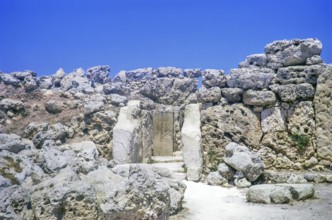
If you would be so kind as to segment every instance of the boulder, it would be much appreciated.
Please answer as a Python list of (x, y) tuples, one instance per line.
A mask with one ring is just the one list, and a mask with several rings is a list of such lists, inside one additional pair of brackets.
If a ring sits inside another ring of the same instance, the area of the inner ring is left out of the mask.
[(265, 46), (265, 52), (268, 62), (268, 66), (276, 69), (280, 67), (287, 66), (303, 65), (306, 64), (307, 59), (312, 57), (315, 55), (320, 55), (322, 48), (322, 43), (318, 39), (312, 38), (302, 39), (285, 40), (275, 41)]
[(54, 100), (50, 100), (46, 103), (45, 104), (45, 110), (50, 113), (53, 114), (57, 114), (62, 112), (63, 111), (63, 107), (62, 103), (58, 102)]
[(108, 83), (103, 86), (103, 91), (106, 95), (113, 94), (118, 94), (124, 96), (128, 96), (130, 94), (130, 90), (124, 83), (120, 82), (110, 82), (112, 83)]
[(95, 94), (88, 98), (89, 99), (84, 100), (83, 106), (84, 110), (84, 114), (87, 115), (103, 110), (103, 109), (105, 105), (106, 99), (103, 95), (99, 94)]
[(94, 92), (94, 88), (90, 85), (92, 85), (88, 78), (87, 79), (84, 75), (84, 70), (81, 68), (79, 68), (68, 74), (63, 77), (60, 82), (61, 88), (63, 91), (67, 91), (69, 90), (77, 92), (81, 92), (89, 94)]
[(11, 73), (12, 76), (22, 81), (26, 80), (25, 79), (25, 78), (30, 77), (36, 77), (37, 75), (38, 74), (34, 72), (29, 70), (24, 70), (26, 71), (19, 72), (15, 72)]
[(99, 83), (103, 84), (109, 76), (110, 72), (110, 67), (108, 66), (96, 66), (94, 67), (88, 68), (86, 72), (87, 78), (93, 82)]
[(315, 94), (315, 90), (313, 86), (311, 84), (307, 83), (302, 83), (300, 84), (295, 84), (279, 85), (275, 85), (271, 86), (272, 91), (273, 91), (279, 95), (280, 99), (284, 102), (293, 102), (297, 100), (309, 100), (313, 98)]
[(217, 171), (213, 172), (210, 172), (206, 178), (206, 180), (209, 185), (218, 186), (225, 184), (228, 182), (227, 179), (226, 179)]
[(26, 77), (25, 77), (23, 82), (23, 86), (24, 86), (26, 92), (31, 92), (37, 89), (39, 85), (39, 84), (38, 80), (34, 77), (30, 76)]
[(221, 89), (218, 87), (213, 87), (206, 89), (205, 87), (201, 87), (201, 88), (197, 93), (197, 97), (199, 101), (203, 103), (207, 103), (211, 102), (214, 103), (218, 103), (220, 101), (221, 97)]
[(62, 68), (59, 68), (56, 72), (52, 77), (52, 83), (54, 86), (55, 87), (60, 87), (61, 85), (61, 81), (65, 76), (66, 74)]
[(239, 69), (231, 69), (229, 75), (227, 75), (227, 83), (228, 87), (233, 88), (252, 89), (256, 90), (257, 89), (262, 89), (267, 88), (270, 84), (275, 75), (274, 71), (272, 69), (264, 68), (241, 68)]
[(128, 71), (125, 72), (126, 79), (130, 81), (134, 81), (149, 80), (151, 79), (154, 72), (152, 68), (151, 67), (149, 68), (142, 68), (134, 70)]
[(222, 88), (221, 90), (222, 96), (226, 98), (229, 103), (231, 103), (240, 102), (242, 99), (243, 90), (239, 88)]
[(235, 179), (234, 181), (234, 185), (238, 188), (246, 188), (251, 186), (251, 182), (250, 182), (245, 178), (241, 178), (239, 179)]
[(241, 68), (251, 68), (262, 67), (266, 67), (267, 63), (267, 58), (265, 54), (254, 54), (247, 56), (245, 60), (238, 65), (240, 69)]
[(0, 151), (5, 150), (10, 152), (17, 153), (23, 150), (33, 148), (33, 144), (30, 140), (26, 139), (23, 139), (19, 136), (15, 134), (0, 134)]
[(42, 182), (32, 187), (31, 200), (31, 208), (34, 215), (34, 219), (98, 219), (98, 211), (99, 213), (98, 201), (96, 197), (94, 188), (86, 182), (80, 180), (79, 176), (70, 168), (61, 169), (61, 172), (52, 178), (46, 179)]
[(332, 132), (331, 134), (332, 126), (332, 90), (331, 92), (332, 84), (332, 66), (328, 64), (328, 66), (324, 73), (319, 76), (314, 100), (315, 117), (316, 127), (316, 135), (317, 139), (316, 143), (317, 147), (317, 153), (319, 158), (327, 160), (332, 162)]
[[(131, 165), (122, 165), (121, 170), (123, 171), (122, 176), (126, 179), (120, 184), (115, 184), (111, 193), (108, 194), (104, 201), (100, 206), (103, 213), (106, 219), (111, 217), (115, 219), (167, 219), (169, 215), (178, 211), (177, 205), (182, 202), (185, 187), (177, 182), (175, 184), (170, 182), (166, 179), (162, 178), (151, 169), (151, 166), (144, 164), (135, 164)], [(181, 193), (176, 195), (175, 192)]]
[(62, 142), (65, 142), (65, 139), (67, 135), (68, 127), (59, 123), (58, 123), (50, 126), (48, 130), (45, 130), (37, 132), (33, 137), (32, 140), (34, 144), (37, 148), (41, 148), (45, 140), (52, 140), (56, 141), (58, 140)]
[(318, 76), (324, 72), (327, 66), (323, 65), (313, 65), (311, 66), (297, 66), (283, 67), (278, 69), (276, 77), (276, 81), (280, 84), (294, 84), (309, 83), (314, 85), (317, 84), (317, 80)]
[(0, 102), (0, 110), (5, 111), (3, 112), (12, 111), (16, 112), (20, 111), (23, 111), (25, 107), (24, 108), (24, 103), (18, 100), (10, 99), (2, 99)]
[(220, 163), (217, 168), (219, 173), (221, 174), (221, 176), (225, 178), (229, 181), (231, 181), (233, 178), (235, 174), (235, 170), (226, 164), (224, 163)]
[(110, 94), (109, 97), (110, 95), (111, 104), (117, 106), (124, 106), (126, 104), (128, 100), (126, 96), (122, 96), (117, 94)]
[(187, 169), (187, 179), (190, 181), (199, 181), (202, 170), (203, 160), (202, 152), (203, 153), (202, 149), (201, 132), (200, 127), (201, 129), (201, 115), (200, 117), (201, 105), (199, 104), (190, 104), (185, 107), (184, 123), (181, 131), (183, 146), (183, 156), (185, 165)]
[(0, 74), (0, 82), (2, 82), (7, 85), (11, 85), (17, 87), (20, 85), (20, 80), (9, 74), (1, 73)]
[(50, 89), (53, 85), (52, 81), (52, 77), (50, 76), (43, 76), (38, 79), (39, 84), (39, 88), (42, 89)]
[(245, 91), (243, 95), (243, 103), (247, 105), (258, 106), (262, 107), (271, 106), (275, 104), (276, 102), (276, 98), (275, 94), (271, 91), (257, 91), (249, 89), (250, 90)]
[(159, 67), (157, 70), (157, 77), (176, 77), (180, 76), (183, 72), (181, 68), (171, 67)]
[(202, 70), (198, 68), (194, 69), (185, 69), (183, 72), (184, 77), (193, 78), (197, 78), (202, 76)]
[(207, 88), (214, 87), (221, 87), (219, 88), (225, 87), (226, 83), (226, 78), (223, 70), (211, 69), (207, 69), (203, 71), (202, 76), (202, 82), (203, 86)]
[(242, 172), (247, 178), (250, 182), (254, 181), (262, 174), (263, 170), (263, 164), (257, 154), (250, 152), (248, 148), (244, 146), (239, 145), (233, 142), (231, 142), (225, 147), (226, 151), (226, 155), (224, 158), (224, 162), (236, 170)]
[(324, 62), (321, 57), (322, 56), (316, 55), (313, 56), (309, 58), (307, 58), (306, 63), (306, 65), (313, 65), (320, 64)]

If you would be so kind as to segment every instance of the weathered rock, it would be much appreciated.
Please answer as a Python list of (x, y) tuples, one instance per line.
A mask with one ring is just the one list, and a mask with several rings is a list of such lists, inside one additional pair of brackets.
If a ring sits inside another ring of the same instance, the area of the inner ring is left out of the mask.
[(261, 106), (263, 107), (267, 106), (271, 106), (275, 104), (276, 100), (275, 94), (271, 91), (257, 91), (249, 89), (250, 90), (245, 91), (243, 95), (243, 103), (247, 105), (257, 106)]
[(226, 179), (217, 171), (213, 172), (210, 172), (206, 178), (207, 183), (210, 185), (219, 186), (227, 183), (227, 179)]
[(157, 76), (160, 77), (177, 77), (183, 73), (182, 69), (181, 68), (171, 67), (159, 67), (157, 70)]
[[(182, 194), (185, 188), (181, 187), (177, 184), (170, 185), (166, 180), (162, 178), (151, 169), (151, 166), (138, 164), (133, 165), (122, 165), (123, 177), (126, 179), (122, 184), (117, 185), (100, 206), (106, 219), (110, 217), (117, 219), (167, 219), (169, 214), (178, 211), (178, 209), (172, 210), (171, 204), (175, 205), (173, 208), (177, 205), (177, 202), (173, 200), (179, 197), (175, 196), (173, 189)], [(180, 195), (180, 202), (181, 202), (182, 198)]]
[(201, 123), (201, 119), (200, 112), (201, 108), (200, 104), (190, 104), (186, 106), (183, 126), (181, 132), (182, 136), (183, 148), (183, 156), (185, 165), (187, 169), (187, 179), (191, 181), (199, 181), (202, 170), (203, 160), (202, 152), (201, 129), (200, 131)]
[(46, 104), (45, 102), (45, 107), (46, 111), (53, 114), (57, 114), (62, 112), (63, 111), (63, 107), (62, 103), (60, 103), (56, 101), (52, 100), (49, 100)]
[(263, 170), (263, 164), (257, 154), (250, 152), (248, 148), (244, 146), (239, 145), (233, 142), (231, 142), (225, 147), (226, 151), (226, 155), (224, 158), (224, 162), (236, 170), (241, 172), (246, 176), (249, 181), (254, 181), (262, 174)]
[(230, 142), (236, 142), (251, 147), (256, 148), (260, 145), (260, 141), (262, 134), (259, 117), (248, 108), (240, 104), (234, 104), (229, 106), (214, 106), (209, 108), (202, 112), (202, 145), (204, 148), (204, 152), (207, 152), (204, 159), (205, 162), (208, 167), (217, 167), (221, 159), (224, 155), (224, 147)]
[(287, 113), (288, 117), (288, 130), (293, 134), (301, 134), (306, 135), (309, 137), (314, 135), (316, 129), (315, 124), (315, 115), (313, 105), (314, 104), (310, 101), (303, 101), (293, 105), (290, 108)]
[(238, 188), (246, 188), (251, 186), (251, 182), (250, 182), (245, 178), (241, 178), (239, 179), (235, 179), (234, 181), (234, 185)]
[(17, 153), (21, 151), (26, 149), (30, 149), (33, 147), (33, 143), (29, 140), (27, 139), (23, 139), (19, 136), (14, 134), (0, 134), (0, 150), (5, 150), (10, 152)]
[(75, 156), (74, 152), (72, 152), (73, 154), (68, 153), (70, 152), (65, 153), (61, 151), (60, 150), (57, 146), (53, 140), (46, 140), (43, 145), (41, 149), (45, 162), (43, 165), (43, 169), (48, 173), (53, 173), (67, 166), (67, 164), (75, 158)]
[(93, 86), (92, 88), (90, 81), (89, 82), (88, 78), (84, 77), (84, 70), (81, 68), (79, 68), (68, 74), (63, 77), (60, 82), (61, 88), (64, 91), (72, 90), (73, 91), (87, 93), (93, 93), (94, 91)]
[(25, 77), (23, 82), (23, 86), (24, 86), (26, 92), (30, 92), (36, 90), (38, 88), (38, 84), (39, 84), (36, 78), (35, 77), (29, 76), (30, 77)]
[(101, 83), (101, 84), (105, 82), (109, 75), (110, 71), (110, 67), (108, 66), (96, 66), (94, 67), (88, 68), (86, 72), (87, 78), (94, 82)]
[(12, 76), (22, 81), (26, 80), (25, 79), (25, 78), (30, 77), (36, 77), (37, 75), (38, 74), (34, 72), (29, 70), (24, 70), (26, 71), (19, 72), (15, 72), (11, 73)]
[(100, 111), (104, 108), (106, 100), (105, 97), (100, 94), (94, 94), (96, 95), (92, 95), (89, 99), (85, 100), (83, 105), (84, 109), (84, 114), (87, 115)]
[(220, 163), (217, 168), (219, 173), (220, 173), (222, 177), (226, 178), (228, 181), (232, 180), (235, 173), (235, 170), (229, 166), (224, 163)]
[(244, 61), (239, 64), (239, 68), (249, 68), (262, 67), (266, 67), (267, 63), (267, 59), (265, 54), (253, 54), (246, 57), (245, 61)]
[(182, 78), (184, 79), (176, 78), (167, 78), (158, 78), (154, 80), (149, 81), (145, 84), (143, 88), (140, 89), (140, 93), (146, 97), (147, 97), (158, 103), (162, 104), (173, 105), (178, 105), (182, 104), (191, 93), (195, 92), (199, 81), (195, 78)]
[(250, 187), (247, 193), (247, 201), (255, 203), (277, 203), (275, 204), (287, 203), (293, 200), (304, 200), (310, 198), (314, 196), (314, 188), (312, 184), (277, 184), (273, 185), (263, 184), (261, 185), (257, 185)]
[(124, 106), (127, 102), (128, 100), (126, 96), (122, 96), (117, 94), (110, 94), (111, 104), (117, 106)]
[(54, 177), (43, 181), (32, 188), (31, 201), (31, 206), (35, 219), (73, 219), (77, 218), (82, 219), (97, 219), (99, 210), (98, 203), (95, 193), (94, 188), (90, 185), (80, 180), (76, 173), (69, 168), (62, 169), (60, 173)]
[(61, 81), (65, 76), (66, 74), (62, 68), (59, 68), (56, 72), (52, 77), (52, 84), (56, 87), (60, 87), (61, 85)]
[(301, 83), (303, 84), (295, 84), (279, 85), (275, 85), (271, 86), (271, 89), (278, 94), (282, 101), (287, 102), (293, 102), (297, 100), (309, 100), (313, 98), (315, 93), (315, 91), (314, 87), (310, 84), (306, 83)]
[(20, 101), (11, 99), (2, 99), (0, 102), (0, 110), (5, 111), (3, 112), (12, 111), (16, 112), (24, 110), (25, 106), (24, 108), (24, 103)]
[(325, 65), (313, 65), (311, 66), (294, 66), (279, 68), (277, 72), (276, 78), (276, 82), (280, 83), (281, 84), (296, 84), (305, 83), (316, 84), (318, 76), (323, 73), (325, 69)]
[(198, 68), (194, 69), (186, 69), (183, 71), (183, 75), (186, 77), (191, 78), (197, 78), (202, 76), (202, 70)]
[(314, 157), (309, 158), (311, 159), (305, 161), (304, 164), (304, 165), (306, 168), (310, 168), (318, 164), (318, 160)]
[(111, 82), (113, 83), (108, 83), (103, 86), (103, 92), (108, 95), (109, 94), (118, 94), (124, 96), (126, 96), (130, 94), (130, 90), (129, 89), (126, 85), (121, 82)]
[(60, 123), (56, 123), (58, 124), (51, 125), (48, 131), (40, 131), (34, 135), (33, 139), (32, 140), (34, 144), (37, 148), (41, 148), (45, 140), (60, 140), (61, 142), (65, 142), (65, 140), (67, 133), (68, 127)]
[(7, 85), (11, 85), (16, 87), (20, 85), (20, 80), (9, 74), (1, 73), (0, 74), (0, 83), (1, 81), (3, 82)]
[(286, 113), (284, 109), (280, 107), (271, 107), (273, 108), (268, 108), (263, 110), (261, 113), (261, 122), (262, 130), (264, 133), (278, 131), (282, 131), (286, 130)]
[(322, 58), (318, 55), (315, 55), (309, 58), (307, 58), (306, 63), (306, 65), (314, 65), (323, 63), (323, 62)]
[(21, 187), (16, 185), (13, 185), (8, 187), (0, 189), (0, 219), (30, 219), (33, 217), (29, 215), (29, 200), (30, 198), (28, 190), (26, 190)]
[(267, 88), (270, 84), (275, 75), (274, 71), (272, 69), (264, 68), (242, 68), (240, 69), (231, 69), (229, 75), (227, 75), (227, 83), (228, 87), (232, 88), (253, 89), (260, 89)]
[(151, 79), (154, 72), (152, 68), (151, 67), (149, 68), (142, 68), (134, 70), (128, 71), (125, 72), (126, 78), (126, 79), (130, 81), (132, 80), (134, 81), (147, 80)]
[(317, 147), (317, 153), (319, 158), (327, 160), (332, 161), (332, 136), (331, 132), (332, 128), (332, 118), (331, 114), (332, 110), (332, 66), (329, 64), (325, 72), (319, 76), (314, 101), (315, 116), (316, 126), (316, 135), (317, 139), (316, 143)]
[(41, 77), (40, 77), (38, 81), (39, 81), (39, 88), (42, 89), (50, 89), (53, 85), (52, 81), (52, 77), (50, 76), (43, 76)]
[(222, 88), (221, 90), (222, 96), (226, 98), (228, 102), (232, 103), (241, 101), (242, 99), (243, 90), (239, 88)]
[(26, 138), (32, 139), (34, 135), (41, 131), (47, 131), (49, 129), (50, 125), (47, 123), (40, 123), (32, 122), (30, 123), (29, 123), (27, 127), (24, 130), (24, 135), (22, 135)]
[(220, 101), (221, 97), (221, 89), (218, 87), (212, 87), (208, 89), (204, 88), (206, 87), (201, 87), (201, 88), (197, 93), (197, 97), (200, 102), (204, 103), (213, 102), (211, 103), (216, 103)]
[(284, 66), (301, 65), (305, 64), (307, 59), (315, 55), (320, 55), (322, 48), (321, 42), (317, 39), (312, 38), (304, 39), (303, 40), (299, 39), (275, 41), (265, 46), (265, 52), (269, 64), (268, 65), (275, 69)]
[(225, 87), (226, 83), (226, 78), (223, 70), (211, 69), (207, 69), (203, 71), (202, 76), (202, 82), (203, 86), (207, 88), (214, 87)]

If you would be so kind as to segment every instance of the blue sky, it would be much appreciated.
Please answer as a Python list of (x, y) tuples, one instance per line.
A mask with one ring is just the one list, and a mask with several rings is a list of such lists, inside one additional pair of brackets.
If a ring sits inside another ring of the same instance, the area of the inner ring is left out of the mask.
[(53, 74), (61, 66), (67, 73), (78, 67), (86, 68), (97, 65), (110, 65), (112, 76), (121, 70), (129, 70), (143, 67), (174, 66), (184, 68), (215, 68), (227, 70), (233, 68), (249, 54), (262, 53), (266, 44), (274, 40), (283, 39), (317, 37), (323, 42), (323, 49), (322, 56), (326, 63), (332, 63), (332, 0), (150, 0), (0, 0), (0, 71), (9, 72), (28, 69), (36, 71), (40, 75), (46, 75)]

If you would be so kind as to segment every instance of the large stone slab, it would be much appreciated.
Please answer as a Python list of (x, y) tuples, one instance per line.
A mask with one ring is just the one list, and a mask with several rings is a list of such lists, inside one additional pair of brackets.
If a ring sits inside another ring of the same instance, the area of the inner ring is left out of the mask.
[(131, 104), (133, 102), (129, 102), (127, 106), (121, 108), (119, 114), (118, 121), (113, 130), (113, 139), (112, 143), (113, 147), (113, 159), (120, 163), (135, 163), (139, 162), (139, 151), (142, 147), (140, 140), (139, 130), (140, 126), (140, 111), (141, 111), (139, 107)]
[(202, 155), (201, 136), (201, 129), (200, 131), (201, 124), (201, 114), (200, 116), (201, 104), (190, 104), (186, 106), (185, 110), (184, 123), (182, 129), (183, 153), (184, 160), (187, 171), (187, 179), (193, 181), (199, 181), (202, 170), (203, 159)]
[(327, 160), (332, 161), (332, 128), (332, 66), (328, 64), (326, 71), (318, 77), (318, 81), (314, 101), (314, 106), (316, 115), (315, 120), (316, 120), (317, 152), (319, 158)]

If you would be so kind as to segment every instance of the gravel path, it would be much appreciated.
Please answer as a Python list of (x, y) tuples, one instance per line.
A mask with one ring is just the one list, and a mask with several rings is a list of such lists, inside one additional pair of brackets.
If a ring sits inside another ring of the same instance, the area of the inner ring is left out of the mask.
[(316, 185), (316, 199), (297, 202), (290, 204), (277, 205), (267, 204), (258, 204), (246, 203), (245, 192), (246, 194), (247, 189), (227, 188), (216, 186), (209, 186), (202, 183), (196, 183), (188, 181), (184, 181), (187, 186), (187, 188), (184, 199), (184, 210), (176, 216), (172, 216), (169, 220), (182, 220), (186, 219), (191, 220), (246, 220), (332, 220), (332, 184), (329, 185), (323, 184)]

